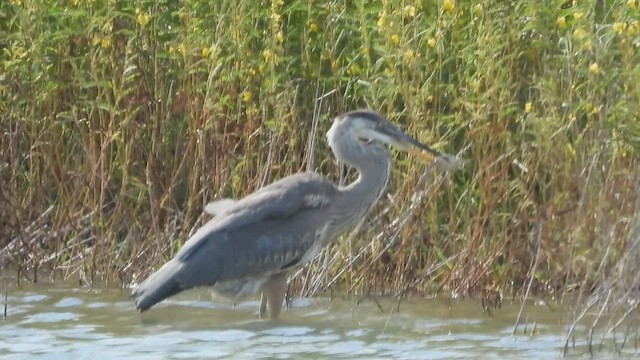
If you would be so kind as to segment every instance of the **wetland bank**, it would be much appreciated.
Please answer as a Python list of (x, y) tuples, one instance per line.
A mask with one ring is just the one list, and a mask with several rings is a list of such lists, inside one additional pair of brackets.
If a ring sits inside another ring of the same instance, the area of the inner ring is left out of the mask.
[(461, 155), (470, 160), (463, 172), (423, 176), (426, 164), (396, 153), (389, 191), (358, 232), (347, 236), (290, 279), (293, 298), (309, 298), (334, 291), (350, 296), (411, 295), (411, 301), (432, 294), (480, 299), (485, 294), (502, 293), (506, 299), (554, 298), (572, 309), (569, 323), (581, 321), (590, 337), (635, 334), (637, 327), (637, 285), (640, 281), (639, 154), (640, 145), (639, 84), (640, 15), (637, 1), (510, 1), (353, 1), (109, 1), (38, 2), (11, 0), (0, 5), (0, 265), (18, 272), (23, 283), (34, 280), (36, 272), (56, 273), (56, 281), (80, 278), (83, 285), (107, 282), (110, 287), (126, 287), (138, 281), (176, 253), (188, 235), (206, 219), (202, 207), (217, 198), (239, 198), (272, 181), (302, 170), (315, 170), (339, 183), (355, 176), (334, 161), (323, 137), (336, 114), (366, 106), (381, 112), (413, 136), (442, 150), (465, 149)]

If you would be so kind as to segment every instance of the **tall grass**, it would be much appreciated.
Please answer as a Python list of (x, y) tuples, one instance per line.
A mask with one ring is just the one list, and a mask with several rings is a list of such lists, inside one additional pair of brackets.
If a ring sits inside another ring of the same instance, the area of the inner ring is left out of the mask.
[(464, 149), (471, 166), (450, 175), (424, 173), (427, 165), (398, 153), (389, 193), (360, 231), (327, 251), (291, 280), (297, 291), (313, 293), (338, 285), (357, 294), (443, 291), (471, 295), (487, 292), (562, 294), (567, 290), (596, 288), (640, 241), (632, 232), (638, 209), (640, 136), (640, 13), (638, 1), (414, 1), (188, 0), (184, 1), (86, 0), (52, 1), (11, 0), (0, 3), (0, 220), (2, 264), (18, 268), (25, 277), (44, 269), (90, 282), (98, 278), (126, 285), (141, 278), (173, 255), (204, 218), (201, 207), (209, 201), (224, 197), (238, 198), (291, 173), (313, 169), (339, 182), (353, 178), (334, 161), (323, 137), (334, 115), (359, 107), (376, 108), (417, 138), (449, 153)]

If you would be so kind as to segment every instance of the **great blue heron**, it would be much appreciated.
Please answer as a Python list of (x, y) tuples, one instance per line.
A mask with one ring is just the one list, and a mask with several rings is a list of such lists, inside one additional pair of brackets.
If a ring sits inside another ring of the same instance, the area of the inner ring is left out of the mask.
[(359, 178), (347, 186), (337, 186), (315, 172), (294, 174), (262, 188), (238, 201), (226, 199), (208, 205), (204, 210), (215, 215), (190, 238), (173, 258), (138, 286), (132, 293), (137, 309), (142, 312), (159, 302), (186, 289), (210, 285), (215, 293), (233, 298), (263, 291), (259, 312), (261, 317), (265, 315), (268, 302), (270, 318), (276, 318), (280, 312), (284, 298), (287, 274), (291, 269), (309, 262), (328, 244), (357, 224), (375, 205), (386, 188), (391, 172), (391, 156), (384, 143), (438, 162), (441, 166), (452, 167), (457, 159), (440, 153), (421, 143), (399, 130), (383, 116), (369, 110), (357, 110), (336, 117), (327, 135), (328, 142), (338, 160), (357, 169)]

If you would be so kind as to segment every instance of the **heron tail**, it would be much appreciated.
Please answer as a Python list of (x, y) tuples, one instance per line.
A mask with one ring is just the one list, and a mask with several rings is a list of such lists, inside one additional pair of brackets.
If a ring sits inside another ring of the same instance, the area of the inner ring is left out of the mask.
[(174, 261), (170, 261), (163, 266), (142, 283), (132, 292), (131, 296), (134, 300), (137, 309), (142, 313), (159, 302), (184, 290), (177, 280), (177, 276), (180, 269), (180, 263)]

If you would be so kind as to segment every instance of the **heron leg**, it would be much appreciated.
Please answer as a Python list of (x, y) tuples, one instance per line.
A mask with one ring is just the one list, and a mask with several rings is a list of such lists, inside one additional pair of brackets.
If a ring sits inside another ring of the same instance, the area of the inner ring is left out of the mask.
[(269, 317), (273, 319), (277, 318), (282, 308), (286, 290), (286, 280), (287, 276), (286, 272), (282, 272), (270, 276), (263, 286), (262, 291), (260, 307), (260, 317), (263, 318), (266, 312), (267, 303), (269, 308)]
[(259, 310), (259, 316), (260, 318), (264, 318), (265, 316), (267, 304), (267, 298), (264, 291), (264, 287), (262, 292), (261, 293), (260, 305)]

